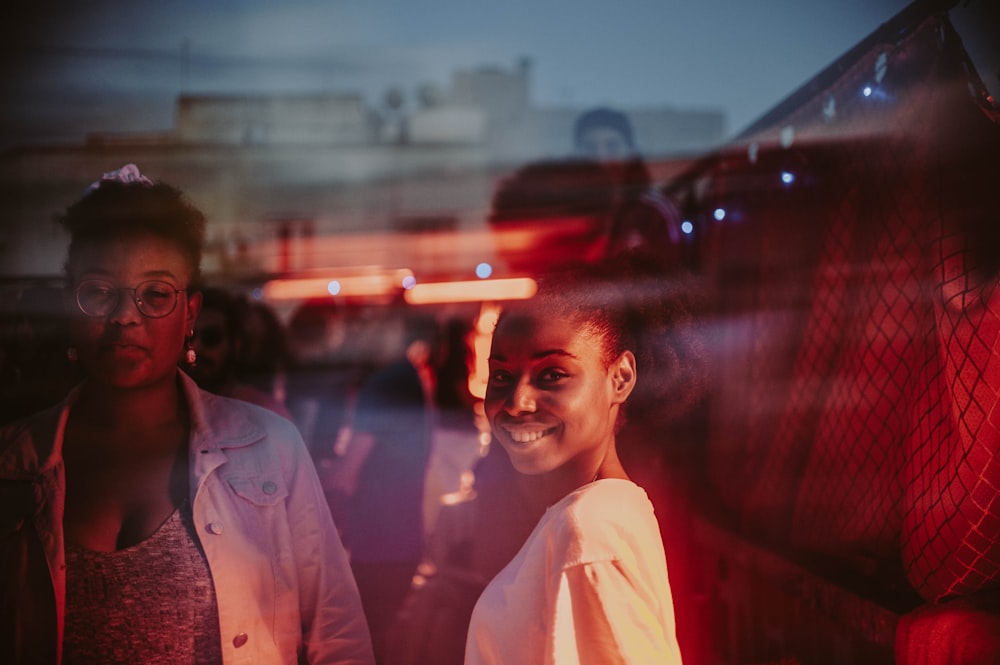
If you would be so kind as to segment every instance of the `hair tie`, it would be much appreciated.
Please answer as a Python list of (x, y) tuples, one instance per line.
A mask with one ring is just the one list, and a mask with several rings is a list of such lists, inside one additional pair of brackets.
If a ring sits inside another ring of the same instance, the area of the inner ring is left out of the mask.
[(135, 164), (129, 163), (116, 170), (104, 173), (101, 178), (90, 185), (87, 190), (88, 193), (95, 191), (105, 182), (117, 182), (125, 184), (137, 183), (146, 186), (154, 186), (153, 181), (141, 173)]

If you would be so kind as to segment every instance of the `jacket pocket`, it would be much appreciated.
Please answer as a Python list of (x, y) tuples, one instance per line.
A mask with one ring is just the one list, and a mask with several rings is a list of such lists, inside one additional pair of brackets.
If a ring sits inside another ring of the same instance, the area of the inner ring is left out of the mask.
[(263, 506), (275, 505), (284, 501), (288, 494), (288, 488), (279, 480), (272, 480), (265, 477), (229, 477), (227, 482), (236, 495), (252, 504)]

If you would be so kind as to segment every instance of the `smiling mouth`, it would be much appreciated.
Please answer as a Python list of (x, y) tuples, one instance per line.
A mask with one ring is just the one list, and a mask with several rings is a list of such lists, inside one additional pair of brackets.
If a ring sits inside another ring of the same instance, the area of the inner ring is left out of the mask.
[(502, 427), (513, 442), (518, 443), (530, 443), (553, 433), (557, 430), (556, 426), (545, 429), (538, 428), (534, 429), (527, 429), (522, 427), (517, 429), (511, 429), (506, 427)]

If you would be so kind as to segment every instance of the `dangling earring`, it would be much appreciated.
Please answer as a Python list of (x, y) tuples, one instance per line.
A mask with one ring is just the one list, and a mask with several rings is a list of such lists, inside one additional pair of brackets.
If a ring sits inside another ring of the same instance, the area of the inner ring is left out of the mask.
[(197, 358), (195, 350), (193, 347), (193, 341), (194, 331), (191, 330), (185, 344), (185, 361), (189, 366), (193, 366), (196, 364)]
[(78, 351), (75, 347), (71, 346), (66, 349), (66, 355), (67, 359), (71, 362), (76, 362), (78, 359)]

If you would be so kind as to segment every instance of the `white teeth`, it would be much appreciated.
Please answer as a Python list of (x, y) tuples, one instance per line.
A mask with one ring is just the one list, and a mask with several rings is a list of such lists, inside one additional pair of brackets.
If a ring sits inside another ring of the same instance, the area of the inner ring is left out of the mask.
[(521, 431), (515, 431), (507, 430), (509, 435), (514, 442), (521, 443), (527, 443), (532, 442), (544, 436), (552, 431), (551, 429), (549, 430)]

